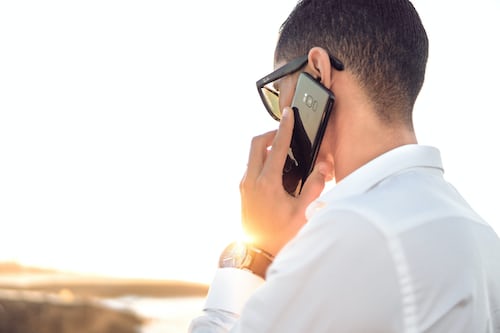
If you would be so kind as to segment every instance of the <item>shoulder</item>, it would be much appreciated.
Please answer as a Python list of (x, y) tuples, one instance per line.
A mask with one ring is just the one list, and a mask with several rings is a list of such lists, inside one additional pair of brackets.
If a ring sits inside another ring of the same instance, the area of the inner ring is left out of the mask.
[[(386, 331), (391, 327), (399, 327), (400, 323), (401, 302), (397, 269), (394, 264), (392, 254), (385, 237), (366, 217), (351, 210), (335, 210), (328, 215), (328, 219), (318, 218), (311, 221), (278, 255), (268, 272), (265, 290), (272, 291), (274, 300), (281, 294), (288, 295), (287, 302), (292, 298), (299, 300), (302, 305), (307, 304), (307, 308), (318, 316), (324, 317), (332, 329), (349, 330), (355, 327), (360, 331), (368, 331), (376, 327)], [(306, 308), (301, 307), (297, 315)], [(362, 322), (354, 319), (362, 317)], [(288, 310), (292, 311), (291, 306), (287, 305)]]
[[(338, 208), (334, 210), (326, 210), (307, 223), (296, 236), (281, 250), (271, 268), (271, 272), (274, 270), (282, 272), (297, 269), (301, 266), (309, 266), (305, 271), (318, 270), (332, 270), (338, 275), (359, 269), (366, 269), (360, 261), (369, 261), (377, 257), (379, 261), (385, 260), (390, 264), (390, 253), (386, 237), (375, 225), (368, 216), (359, 213), (358, 211), (346, 208)], [(327, 261), (329, 266), (323, 265)]]

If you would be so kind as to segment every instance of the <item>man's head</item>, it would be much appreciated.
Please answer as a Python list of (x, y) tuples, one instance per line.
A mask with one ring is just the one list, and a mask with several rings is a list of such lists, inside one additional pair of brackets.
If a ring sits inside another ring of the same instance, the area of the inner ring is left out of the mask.
[(299, 2), (286, 21), (282, 25), (275, 53), (275, 63), (285, 62), (299, 56), (307, 54), (314, 47), (320, 47), (343, 62), (346, 71), (350, 71), (362, 87), (380, 119), (387, 124), (398, 123), (412, 127), (412, 111), (414, 103), (423, 84), (428, 52), (428, 42), (426, 33), (418, 15), (411, 3), (407, 0), (304, 0)]

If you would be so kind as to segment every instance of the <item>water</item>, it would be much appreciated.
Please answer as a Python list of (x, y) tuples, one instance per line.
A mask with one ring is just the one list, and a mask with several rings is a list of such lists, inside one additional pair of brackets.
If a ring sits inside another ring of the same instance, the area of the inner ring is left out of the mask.
[(204, 297), (161, 298), (150, 298), (134, 296), (128, 296), (119, 298), (102, 300), (105, 304), (114, 308), (131, 310), (144, 317), (150, 319), (141, 329), (140, 333), (183, 333), (187, 332), (188, 327), (192, 319), (200, 315), (205, 299)]

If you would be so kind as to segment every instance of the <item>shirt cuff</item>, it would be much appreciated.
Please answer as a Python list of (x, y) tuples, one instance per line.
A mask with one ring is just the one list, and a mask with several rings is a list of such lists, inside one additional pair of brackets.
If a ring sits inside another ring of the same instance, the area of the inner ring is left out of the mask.
[(257, 288), (263, 284), (265, 280), (249, 271), (240, 269), (227, 267), (228, 268), (219, 268), (216, 272), (214, 279), (209, 289), (204, 309), (215, 309), (230, 312), (239, 315), (245, 303)]

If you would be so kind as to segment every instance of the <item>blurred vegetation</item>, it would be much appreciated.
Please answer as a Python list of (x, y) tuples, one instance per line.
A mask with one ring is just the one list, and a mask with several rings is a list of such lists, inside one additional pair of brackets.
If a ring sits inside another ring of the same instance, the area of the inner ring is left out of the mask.
[(21, 300), (0, 299), (0, 333), (118, 333), (137, 333), (140, 326), (144, 320), (132, 313), (128, 312), (115, 310), (87, 302), (81, 303), (79, 302), (67, 304)]

